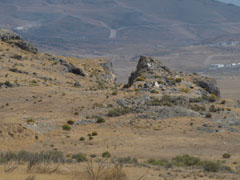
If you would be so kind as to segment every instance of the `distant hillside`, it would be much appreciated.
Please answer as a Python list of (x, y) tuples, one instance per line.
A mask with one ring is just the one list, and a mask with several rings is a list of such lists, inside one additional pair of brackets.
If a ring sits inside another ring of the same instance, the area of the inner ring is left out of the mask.
[(223, 3), (213, 0), (161, 0), (93, 0), (22, 0), (20, 1), (14, 0), (10, 2), (6, 0), (0, 1), (0, 26), (7, 27), (8, 25), (27, 39), (28, 39), (43, 49), (51, 49), (62, 53), (67, 52), (77, 55), (103, 55), (115, 53), (121, 48), (121, 53), (129, 53), (129, 50), (134, 56), (136, 49), (141, 49), (143, 53), (149, 48), (151, 49), (157, 46), (172, 47), (192, 44), (206, 39), (228, 34), (240, 33), (240, 7)]

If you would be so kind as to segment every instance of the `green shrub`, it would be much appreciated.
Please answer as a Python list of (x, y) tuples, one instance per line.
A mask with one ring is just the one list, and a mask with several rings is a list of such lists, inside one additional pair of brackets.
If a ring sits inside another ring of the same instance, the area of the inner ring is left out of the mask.
[(69, 120), (68, 119), (67, 124), (72, 125), (74, 124), (74, 121), (73, 120)]
[(138, 81), (145, 81), (147, 79), (144, 77), (139, 77), (135, 80)]
[(85, 141), (85, 138), (84, 137), (80, 137), (79, 141)]
[(231, 156), (232, 155), (228, 153), (224, 153), (222, 157), (226, 159), (230, 158)]
[(190, 93), (192, 91), (188, 88), (182, 88), (181, 90), (180, 88), (180, 92), (186, 93)]
[(93, 137), (91, 136), (89, 136), (89, 140), (93, 140)]
[(222, 104), (226, 104), (226, 100), (222, 100), (221, 103)]
[(217, 108), (213, 105), (211, 105), (209, 109), (209, 112), (217, 112)]
[(103, 158), (110, 158), (111, 156), (111, 154), (107, 151), (105, 152), (103, 152), (102, 155)]
[(201, 167), (203, 167), (204, 170), (208, 172), (218, 172), (220, 168), (220, 164), (218, 163), (213, 162), (209, 161), (204, 161), (200, 163)]
[(95, 122), (100, 123), (105, 123), (105, 119), (102, 117), (97, 117), (97, 121)]
[(72, 155), (72, 159), (74, 159), (78, 162), (82, 162), (87, 161), (86, 155), (82, 153), (77, 153), (79, 154)]
[(207, 118), (212, 118), (212, 114), (210, 113), (208, 113), (204, 116)]
[(109, 111), (107, 115), (110, 117), (115, 117), (127, 114), (131, 112), (131, 109), (127, 107), (123, 107), (125, 108), (116, 108)]
[(178, 83), (181, 83), (182, 82), (182, 78), (177, 78), (174, 80)]
[(197, 165), (200, 161), (200, 159), (198, 158), (187, 155), (182, 155), (184, 156), (176, 156), (176, 157), (172, 159), (172, 162), (175, 164), (173, 165), (180, 166), (193, 166)]
[(158, 91), (154, 89), (150, 91), (152, 94), (159, 94), (159, 91)]
[(90, 157), (92, 158), (96, 158), (98, 156), (95, 154), (91, 154)]
[(63, 124), (62, 129), (66, 131), (70, 131), (71, 129), (72, 128), (68, 125), (64, 125)]
[(93, 133), (92, 131), (92, 136), (97, 136), (98, 134), (95, 130)]
[(120, 158), (122, 157), (118, 158), (112, 159), (113, 162), (117, 162), (119, 164), (138, 164), (138, 162), (136, 158), (126, 157), (124, 157)]

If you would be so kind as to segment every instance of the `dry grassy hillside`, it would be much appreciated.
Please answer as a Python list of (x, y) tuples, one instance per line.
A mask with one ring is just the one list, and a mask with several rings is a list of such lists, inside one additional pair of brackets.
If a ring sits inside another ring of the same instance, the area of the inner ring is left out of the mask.
[(96, 59), (81, 59), (55, 56), (39, 52), (17, 35), (10, 33), (2, 32), (0, 44), (0, 113), (1, 117), (0, 124), (0, 179), (9, 180), (28, 180), (33, 179), (40, 180), (91, 179), (120, 180), (126, 179), (135, 180), (144, 179), (148, 180), (171, 179), (239, 179), (240, 160), (239, 147), (239, 103), (233, 101), (221, 99), (217, 87), (212, 79), (201, 77), (195, 74), (179, 73), (172, 71), (155, 59), (141, 56), (136, 72), (132, 74), (128, 84), (124, 86), (115, 84), (115, 77), (112, 73), (111, 66), (106, 60)]

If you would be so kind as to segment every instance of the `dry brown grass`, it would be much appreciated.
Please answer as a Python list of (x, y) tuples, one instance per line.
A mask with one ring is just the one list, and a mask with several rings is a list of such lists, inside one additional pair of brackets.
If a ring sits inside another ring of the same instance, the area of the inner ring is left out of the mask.
[(102, 161), (98, 162), (96, 169), (92, 161), (89, 161), (87, 165), (86, 172), (86, 180), (127, 180), (127, 176), (123, 170), (123, 167), (119, 165), (117, 165), (114, 167), (110, 168), (106, 165), (105, 161)]
[(34, 164), (30, 166), (27, 167), (27, 172), (30, 173), (46, 174), (52, 174), (58, 172), (60, 164), (59, 166), (59, 164), (45, 163), (40, 163), (38, 164)]

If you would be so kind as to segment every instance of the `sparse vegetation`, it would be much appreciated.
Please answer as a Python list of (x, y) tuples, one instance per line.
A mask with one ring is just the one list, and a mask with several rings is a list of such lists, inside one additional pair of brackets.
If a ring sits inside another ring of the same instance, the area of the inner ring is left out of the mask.
[(73, 120), (69, 120), (68, 119), (67, 124), (72, 125), (74, 124), (74, 121)]
[(100, 123), (105, 123), (105, 119), (102, 117), (97, 117), (97, 121), (95, 122)]
[(79, 141), (85, 141), (85, 138), (84, 137), (80, 137)]
[(71, 129), (71, 127), (70, 126), (66, 124), (67, 125), (63, 125), (62, 128), (62, 129), (66, 131), (70, 131)]
[(227, 153), (224, 153), (223, 156), (223, 158), (227, 159), (231, 157), (231, 154)]
[(109, 111), (107, 115), (110, 117), (115, 117), (127, 114), (131, 112), (131, 108), (127, 107), (123, 107), (125, 108), (116, 108)]
[(105, 152), (103, 152), (102, 155), (103, 158), (110, 158), (111, 156), (111, 154), (107, 151)]
[(229, 167), (222, 164), (222, 162), (218, 161), (217, 162), (209, 161), (201, 161), (200, 158), (194, 157), (187, 155), (184, 155), (180, 156), (173, 157), (171, 161), (170, 161), (163, 159), (160, 160), (150, 159), (146, 162), (152, 165), (154, 165), (168, 167), (168, 168), (171, 167), (175, 166), (180, 167), (192, 167), (201, 168), (208, 172), (216, 172), (221, 171), (228, 172), (232, 172), (232, 169)]
[(86, 155), (82, 153), (80, 153), (72, 155), (72, 159), (74, 159), (78, 162), (83, 162), (87, 161), (87, 159)]

